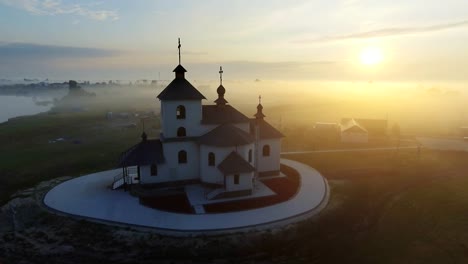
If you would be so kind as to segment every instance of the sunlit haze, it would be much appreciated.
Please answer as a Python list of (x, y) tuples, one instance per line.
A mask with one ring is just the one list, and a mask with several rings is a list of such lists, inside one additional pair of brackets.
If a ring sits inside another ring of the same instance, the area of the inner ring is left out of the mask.
[(368, 65), (375, 65), (380, 63), (383, 59), (383, 54), (381, 50), (379, 48), (375, 47), (367, 47), (363, 49), (360, 54), (360, 60), (363, 64)]
[[(468, 2), (463, 0), (395, 1), (336, 0), (330, 1), (110, 1), (25, 0), (21, 1), (0, 0), (0, 78), (12, 79), (33, 78), (96, 80), (103, 79), (171, 79), (173, 67), (177, 64), (177, 37), (182, 38), (182, 63), (188, 70), (190, 79), (216, 79), (218, 65), (224, 65), (226, 79), (254, 79), (360, 81), (450, 81), (465, 81), (467, 77), (468, 55), (465, 48), (468, 41)], [(370, 71), (361, 65), (379, 65), (379, 71)], [(378, 62), (383, 55), (385, 63)]]

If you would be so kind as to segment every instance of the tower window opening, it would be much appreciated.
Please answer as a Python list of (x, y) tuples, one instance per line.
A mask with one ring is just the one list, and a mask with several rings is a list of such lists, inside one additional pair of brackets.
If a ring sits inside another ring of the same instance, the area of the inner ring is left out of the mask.
[(179, 119), (185, 119), (186, 117), (186, 110), (184, 106), (183, 105), (179, 105), (176, 110), (176, 118)]
[(185, 137), (186, 135), (186, 129), (183, 127), (179, 127), (177, 131), (177, 137)]

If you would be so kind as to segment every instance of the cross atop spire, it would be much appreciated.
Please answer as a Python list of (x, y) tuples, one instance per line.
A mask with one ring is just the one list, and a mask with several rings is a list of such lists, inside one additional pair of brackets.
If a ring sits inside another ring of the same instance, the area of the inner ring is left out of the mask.
[(220, 85), (222, 85), (222, 75), (223, 73), (222, 66), (220, 66), (219, 75), (220, 73)]
[(178, 38), (178, 51), (179, 65), (181, 64), (181, 50), (180, 52), (181, 47), (180, 38)]
[(259, 100), (259, 106), (261, 103), (261, 96), (260, 94), (258, 98)]

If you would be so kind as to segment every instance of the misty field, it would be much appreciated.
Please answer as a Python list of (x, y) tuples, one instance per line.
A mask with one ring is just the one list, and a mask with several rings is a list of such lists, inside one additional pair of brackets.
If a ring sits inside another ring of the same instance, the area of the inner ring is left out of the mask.
[[(59, 241), (69, 241), (77, 251), (61, 257), (80, 262), (100, 262), (105, 254), (89, 255), (90, 246), (102, 252), (118, 251), (127, 252), (129, 237), (137, 237), (138, 246), (132, 247), (131, 252), (142, 257), (138, 261), (149, 263), (155, 259), (167, 259), (176, 262), (198, 261), (203, 263), (215, 258), (237, 263), (439, 263), (444, 262), (463, 263), (468, 261), (468, 197), (466, 193), (468, 186), (468, 154), (464, 152), (450, 152), (409, 149), (381, 151), (314, 153), (283, 156), (311, 165), (326, 177), (331, 187), (331, 202), (317, 219), (303, 222), (293, 229), (262, 233), (255, 236), (217, 237), (203, 243), (195, 238), (187, 238), (182, 246), (176, 238), (172, 244), (167, 242), (168, 238), (126, 230), (130, 235), (124, 238), (114, 236), (111, 229), (102, 225), (55, 216), (41, 211), (20, 234), (27, 238), (14, 243), (12, 231), (0, 235), (0, 243), (13, 243), (15, 250), (7, 253), (19, 259), (23, 256), (37, 256), (36, 248), (24, 241), (48, 244), (32, 227), (54, 225), (48, 235)], [(146, 133), (155, 138), (159, 132), (158, 110), (155, 96), (159, 88), (137, 88), (130, 91), (122, 87), (118, 90), (107, 89), (93, 90), (98, 96), (85, 104), (82, 111), (53, 111), (35, 116), (16, 118), (0, 125), (0, 202), (4, 205), (16, 191), (32, 187), (44, 180), (65, 176), (77, 176), (116, 167), (119, 154), (140, 140), (144, 120)], [(316, 143), (308, 132), (316, 121), (336, 122), (345, 115), (373, 118), (385, 117), (385, 109), (371, 111), (385, 99), (361, 106), (359, 96), (327, 97), (317, 92), (299, 94), (293, 89), (284, 96), (279, 96), (279, 90), (266, 90), (269, 84), (252, 83), (252, 90), (231, 99), (228, 90), (226, 98), (248, 116), (254, 113), (256, 102), (255, 92), (265, 94), (264, 109), (267, 119), (285, 134), (284, 149), (290, 150), (315, 148)], [(443, 116), (428, 116), (420, 113), (424, 109), (418, 109), (418, 114), (409, 113), (406, 119), (392, 120), (401, 123), (402, 133), (410, 138), (416, 134), (456, 136), (456, 125), (465, 122), (464, 115), (452, 116), (447, 129)], [(459, 101), (448, 95), (436, 103), (433, 96), (424, 92), (427, 105), (445, 105), (444, 115), (466, 111), (460, 104), (450, 103)], [(394, 96), (383, 105), (392, 105), (397, 109), (398, 104), (411, 102), (411, 95), (397, 102)], [(204, 88), (208, 93), (215, 88), (211, 85)], [(411, 109), (408, 105), (398, 110), (403, 117), (403, 109)], [(112, 245), (99, 239), (112, 239)], [(7, 254), (0, 246), (0, 256)], [(107, 112), (113, 112), (113, 117), (108, 119)], [(55, 226), (68, 226), (65, 231)], [(119, 255), (121, 261), (125, 262), (125, 255)], [(93, 230), (80, 235), (83, 229)], [(384, 143), (392, 147), (394, 141)], [(239, 85), (232, 82), (231, 87)]]
[[(97, 171), (109, 169), (116, 166), (119, 155), (124, 151), (140, 140), (142, 130), (140, 120), (131, 118), (122, 120), (106, 120), (104, 113), (87, 112), (83, 113), (52, 113), (14, 119), (6, 123), (0, 124), (0, 134), (2, 149), (0, 153), (0, 201), (5, 202), (10, 195), (20, 188), (31, 187), (43, 180), (64, 176), (76, 176)], [(149, 118), (146, 123), (149, 131), (158, 120)]]

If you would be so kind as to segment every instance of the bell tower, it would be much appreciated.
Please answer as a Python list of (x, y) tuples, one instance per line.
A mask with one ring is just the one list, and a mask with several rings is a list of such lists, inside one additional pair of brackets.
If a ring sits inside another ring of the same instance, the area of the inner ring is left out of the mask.
[(199, 126), (202, 118), (202, 105), (201, 100), (206, 99), (189, 81), (185, 79), (185, 74), (187, 71), (181, 64), (181, 48), (180, 39), (179, 37), (178, 44), (179, 63), (173, 71), (175, 74), (175, 78), (157, 97), (161, 103), (161, 139), (165, 139), (187, 137), (199, 136), (200, 130)]

